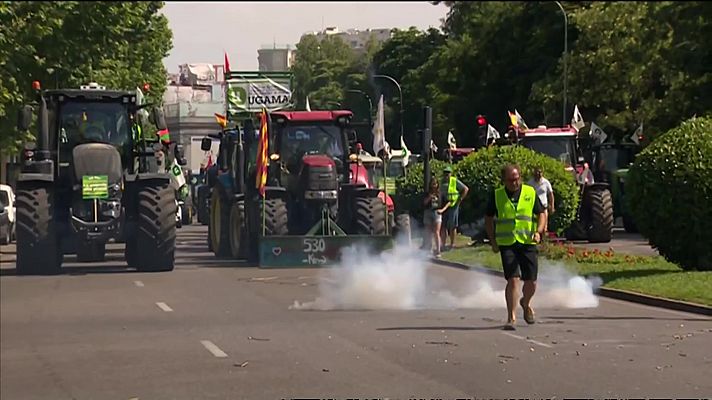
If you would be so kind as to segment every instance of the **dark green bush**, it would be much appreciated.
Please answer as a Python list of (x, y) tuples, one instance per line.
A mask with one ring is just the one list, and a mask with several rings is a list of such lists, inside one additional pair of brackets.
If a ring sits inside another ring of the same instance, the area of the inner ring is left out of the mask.
[(641, 232), (666, 259), (679, 265), (686, 270), (712, 270), (712, 236), (710, 232), (712, 221), (712, 118), (705, 117), (689, 120), (660, 136), (639, 154), (630, 169), (625, 183), (626, 197), (637, 226)]
[[(472, 222), (484, 217), (488, 197), (494, 189), (501, 185), (500, 175), (502, 166), (510, 162), (516, 162), (522, 169), (521, 174), (524, 182), (528, 181), (532, 174), (533, 169), (537, 164), (543, 168), (543, 174), (552, 184), (555, 194), (556, 213), (550, 218), (549, 228), (560, 233), (571, 224), (575, 217), (579, 199), (578, 187), (572, 173), (566, 171), (563, 163), (544, 155), (519, 146), (503, 146), (483, 149), (471, 154), (460, 162), (454, 165), (454, 172), (458, 178), (466, 184), (471, 190), (462, 205), (460, 219), (461, 224)], [(421, 164), (410, 169), (405, 177), (397, 180), (397, 190), (408, 198), (416, 194), (422, 194), (423, 180), (423, 170)], [(437, 177), (441, 177), (443, 168), (447, 163), (437, 161), (432, 163), (432, 169)]]

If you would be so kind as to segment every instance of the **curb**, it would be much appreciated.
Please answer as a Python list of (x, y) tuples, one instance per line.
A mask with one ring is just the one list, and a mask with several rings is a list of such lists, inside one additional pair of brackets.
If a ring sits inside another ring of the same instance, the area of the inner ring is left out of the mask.
[[(712, 307), (688, 302), (674, 300), (653, 296), (636, 293), (624, 290), (599, 287), (595, 294), (604, 297), (657, 307), (690, 313), (712, 316)], [(473, 270), (500, 277), (504, 276), (503, 272), (477, 266), (469, 266), (464, 264), (438, 259), (432, 259), (431, 261), (436, 264), (466, 270)]]

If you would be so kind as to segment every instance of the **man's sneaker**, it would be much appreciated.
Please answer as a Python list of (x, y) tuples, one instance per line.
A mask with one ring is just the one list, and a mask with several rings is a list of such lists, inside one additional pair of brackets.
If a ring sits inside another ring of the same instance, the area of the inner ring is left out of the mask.
[(525, 299), (522, 299), (524, 298), (520, 299), (520, 305), (522, 306), (523, 310), (524, 320), (529, 324), (534, 324), (535, 322), (534, 312), (532, 308), (530, 307), (525, 307), (523, 300)]

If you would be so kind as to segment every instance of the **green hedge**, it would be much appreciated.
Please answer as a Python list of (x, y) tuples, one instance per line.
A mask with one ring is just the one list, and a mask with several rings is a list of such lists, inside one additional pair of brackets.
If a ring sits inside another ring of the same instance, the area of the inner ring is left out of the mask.
[[(502, 166), (510, 162), (516, 162), (522, 169), (521, 173), (524, 183), (530, 178), (534, 167), (538, 165), (542, 167), (544, 176), (551, 182), (555, 193), (556, 212), (550, 219), (549, 228), (560, 233), (574, 221), (579, 200), (579, 190), (572, 173), (566, 171), (562, 162), (520, 146), (497, 146), (481, 149), (454, 165), (454, 174), (470, 188), (469, 194), (461, 206), (460, 223), (464, 224), (478, 220), (484, 216), (489, 194), (497, 187), (501, 186), (500, 174)], [(420, 209), (412, 198), (422, 194), (423, 180), (423, 168), (420, 164), (410, 169), (405, 177), (397, 180), (397, 191), (410, 199), (411, 210)], [(433, 161), (430, 166), (436, 177), (441, 177), (443, 169), (448, 163)]]
[(639, 154), (630, 169), (625, 184), (626, 198), (639, 230), (666, 259), (679, 265), (684, 269), (712, 270), (712, 172), (712, 118), (706, 117), (689, 120), (660, 136)]

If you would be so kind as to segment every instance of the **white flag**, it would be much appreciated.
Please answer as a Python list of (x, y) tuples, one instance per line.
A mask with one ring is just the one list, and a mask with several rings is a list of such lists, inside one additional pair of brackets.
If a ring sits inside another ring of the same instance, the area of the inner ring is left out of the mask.
[(515, 113), (519, 127), (525, 130), (527, 130), (529, 129), (525, 122), (523, 118), (518, 112), (515, 108)]
[(451, 150), (457, 148), (456, 141), (456, 140), (452, 131), (449, 131), (448, 134), (448, 144)]
[(382, 94), (378, 103), (376, 120), (372, 131), (373, 135), (373, 149), (375, 154), (378, 155), (381, 150), (387, 149), (387, 144), (385, 138), (384, 108), (384, 99)]
[(430, 147), (431, 151), (436, 152), (438, 151), (438, 148), (432, 139), (431, 140)]
[(489, 141), (491, 139), (498, 139), (500, 138), (500, 134), (492, 125), (488, 124), (487, 137), (486, 139)]
[(576, 131), (580, 130), (581, 128), (585, 126), (585, 123), (577, 105), (575, 105), (575, 107), (573, 117), (571, 121), (571, 125), (576, 129)]
[(592, 121), (590, 129), (589, 134), (592, 138), (596, 140), (598, 144), (604, 143), (607, 137), (607, 135), (603, 130), (602, 128), (601, 128), (593, 122)]
[(631, 140), (637, 144), (635, 145), (640, 145), (640, 138), (643, 137), (643, 124), (642, 121), (640, 125), (636, 130), (630, 137)]
[(403, 136), (401, 136), (400, 141), (401, 148), (403, 151), (403, 159), (402, 163), (405, 168), (407, 166), (409, 162), (409, 158), (411, 154), (405, 143)]
[(307, 95), (306, 100), (306, 111), (312, 112), (311, 111), (309, 100)]

